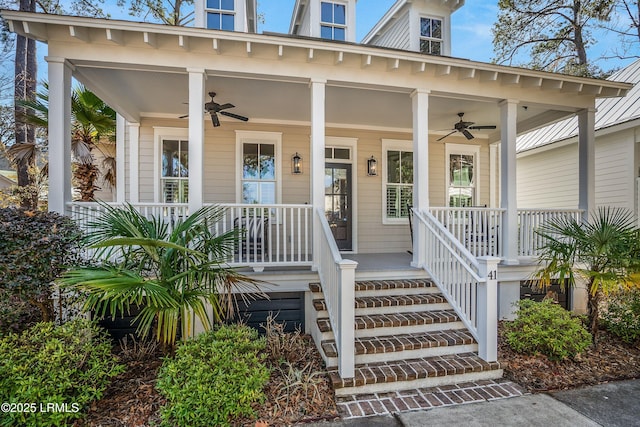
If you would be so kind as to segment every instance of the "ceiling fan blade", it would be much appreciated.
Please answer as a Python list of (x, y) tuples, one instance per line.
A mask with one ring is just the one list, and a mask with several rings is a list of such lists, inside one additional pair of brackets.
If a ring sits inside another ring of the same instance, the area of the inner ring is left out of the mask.
[(436, 140), (436, 141), (440, 141), (446, 138), (456, 132), (458, 131), (456, 130), (454, 130), (452, 131), (446, 135)]
[(239, 120), (247, 122), (249, 119), (246, 117), (242, 116), (232, 113), (224, 111), (220, 111), (220, 114), (233, 118)]
[(220, 122), (218, 117), (216, 113), (212, 111), (210, 114), (211, 116), (212, 122), (214, 127), (218, 127), (220, 126)]
[(188, 117), (190, 115), (188, 114), (184, 115), (178, 117), (181, 119), (183, 119)]
[(233, 108), (236, 106), (230, 103), (225, 103), (227, 104), (220, 105), (217, 107), (218, 113), (221, 110), (232, 108)]
[(461, 131), (465, 137), (469, 140), (474, 139), (474, 137), (468, 130), (464, 129)]
[(473, 130), (491, 129), (495, 129), (498, 127), (495, 125), (482, 125), (480, 126), (471, 126), (467, 128)]

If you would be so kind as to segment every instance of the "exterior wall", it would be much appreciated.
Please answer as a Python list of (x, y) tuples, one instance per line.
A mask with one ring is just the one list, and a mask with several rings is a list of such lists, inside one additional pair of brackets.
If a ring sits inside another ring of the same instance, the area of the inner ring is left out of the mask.
[(374, 39), (371, 43), (376, 46), (395, 48), (406, 50), (410, 50), (410, 35), (409, 29), (410, 23), (409, 12), (406, 12), (391, 25), (390, 24), (389, 29)]
[[(204, 202), (209, 203), (237, 203), (236, 182), (238, 174), (236, 170), (236, 131), (282, 132), (282, 187), (281, 202), (285, 204), (303, 204), (311, 202), (310, 197), (310, 128), (305, 126), (224, 122), (220, 128), (213, 128), (208, 121), (205, 128)], [(384, 253), (403, 252), (412, 248), (408, 222), (403, 224), (383, 225), (383, 174), (372, 177), (367, 175), (366, 167), (368, 159), (373, 155), (379, 161), (379, 171), (383, 162), (382, 139), (407, 140), (407, 148), (411, 149), (412, 133), (400, 132), (326, 128), (326, 137), (357, 138), (356, 156), (353, 160), (352, 176), (357, 185), (354, 191), (357, 213), (357, 240), (358, 253)], [(187, 120), (149, 119), (142, 120), (140, 131), (140, 202), (153, 202), (156, 177), (154, 127), (173, 127), (186, 128)], [(434, 136), (430, 144), (430, 197), (432, 206), (445, 206), (446, 174), (445, 143), (434, 141), (439, 136)], [(480, 143), (480, 204), (489, 204), (489, 149), (486, 140), (475, 139), (473, 145)], [(291, 175), (291, 158), (297, 151), (303, 159), (303, 174)], [(467, 140), (453, 137), (449, 138), (451, 143), (464, 144)]]
[[(543, 208), (576, 208), (578, 203), (578, 143), (572, 143), (561, 147), (549, 149), (532, 154), (521, 155), (517, 160), (518, 207)], [(596, 137), (596, 206), (615, 206), (627, 208), (635, 211), (635, 151), (633, 141), (635, 131), (631, 129)]]

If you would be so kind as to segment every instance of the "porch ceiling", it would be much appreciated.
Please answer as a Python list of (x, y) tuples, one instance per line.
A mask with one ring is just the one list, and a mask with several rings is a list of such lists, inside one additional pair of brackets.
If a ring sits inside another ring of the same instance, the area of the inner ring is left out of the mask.
[[(137, 121), (142, 117), (156, 117), (177, 118), (188, 113), (188, 75), (183, 70), (126, 69), (111, 65), (74, 62), (76, 78), (112, 105), (129, 120)], [(220, 103), (230, 102), (236, 106), (232, 112), (249, 117), (251, 122), (262, 123), (284, 122), (306, 124), (310, 123), (310, 93), (307, 81), (291, 80), (251, 75), (213, 75), (209, 74), (206, 83), (206, 91), (216, 92), (216, 101)], [(396, 88), (372, 87), (356, 87), (339, 82), (329, 81), (326, 94), (326, 118), (328, 126), (382, 128), (411, 131), (412, 127), (412, 105), (409, 91)], [(498, 139), (500, 128), (499, 108), (495, 100), (472, 98), (452, 97), (432, 92), (429, 108), (429, 126), (432, 132), (446, 134), (458, 119), (457, 113), (465, 112), (464, 120), (483, 125), (497, 125), (496, 131), (474, 130), (473, 134), (480, 138)], [(567, 115), (566, 111), (549, 110), (543, 106), (528, 105), (518, 111), (519, 130), (525, 131), (542, 116), (557, 118)]]

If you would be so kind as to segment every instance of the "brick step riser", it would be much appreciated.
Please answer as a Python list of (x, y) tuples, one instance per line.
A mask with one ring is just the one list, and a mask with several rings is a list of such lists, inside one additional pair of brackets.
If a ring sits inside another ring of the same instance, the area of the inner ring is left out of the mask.
[[(429, 286), (431, 287), (407, 288), (388, 289), (364, 290), (355, 290), (355, 298), (371, 297), (394, 296), (429, 294), (437, 294), (442, 292), (435, 286)], [(312, 298), (314, 299), (323, 299), (325, 295), (321, 292), (311, 292)]]
[[(355, 365), (371, 363), (392, 362), (413, 359), (452, 355), (473, 352), (477, 352), (479, 346), (475, 344), (434, 347), (412, 350), (408, 350), (355, 355)], [(338, 357), (330, 357), (323, 355), (328, 368), (337, 367), (338, 361)]]
[[(355, 316), (359, 316), (381, 314), (392, 314), (411, 313), (427, 311), (450, 310), (453, 308), (446, 302), (444, 303), (438, 303), (418, 305), (396, 306), (362, 308), (355, 309)], [(316, 311), (316, 318), (321, 319), (328, 318), (329, 315), (327, 310)]]
[[(401, 334), (410, 334), (453, 330), (466, 330), (466, 326), (462, 322), (458, 321), (459, 322), (438, 323), (422, 325), (418, 325), (391, 327), (384, 327), (369, 329), (359, 329), (355, 331), (355, 338), (361, 338), (386, 337), (395, 336)], [(335, 336), (332, 330), (320, 332), (321, 341), (334, 340)]]
[(399, 334), (410, 334), (452, 330), (466, 330), (465, 325), (460, 321), (456, 322), (438, 323), (420, 325), (383, 327), (368, 329), (356, 329), (355, 334), (356, 338), (363, 338), (382, 337), (395, 336)]
[(503, 369), (490, 370), (479, 372), (472, 372), (460, 374), (444, 375), (443, 376), (422, 378), (409, 381), (399, 381), (382, 383), (368, 384), (363, 386), (338, 388), (334, 390), (336, 396), (347, 396), (351, 395), (380, 393), (395, 392), (403, 390), (437, 387), (462, 383), (486, 380), (493, 380), (501, 378), (503, 374)]

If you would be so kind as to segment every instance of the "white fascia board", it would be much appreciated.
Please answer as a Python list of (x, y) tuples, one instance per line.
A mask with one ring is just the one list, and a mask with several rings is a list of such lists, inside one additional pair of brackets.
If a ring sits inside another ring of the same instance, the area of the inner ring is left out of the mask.
[[(256, 45), (283, 46), (287, 48), (310, 49), (335, 52), (338, 44), (317, 39), (301, 38), (285, 36), (211, 30), (189, 27), (178, 27), (155, 24), (81, 17), (75, 17), (36, 13), (3, 10), (2, 14), (5, 20), (14, 22), (41, 23), (51, 26), (57, 25), (67, 27), (71, 25), (102, 30), (107, 29), (139, 33), (142, 39), (144, 32), (167, 35), (207, 39), (222, 41), (250, 42)], [(352, 43), (340, 43), (338, 48), (346, 54), (365, 55), (385, 59), (397, 59), (414, 63), (420, 63), (465, 69), (471, 68), (484, 72), (496, 72), (505, 77), (515, 76), (520, 77), (541, 78), (545, 80), (578, 83), (575, 87), (580, 87), (583, 93), (587, 94), (594, 88), (603, 88), (601, 95), (590, 95), (599, 98), (624, 96), (632, 88), (633, 84), (571, 76), (535, 70), (531, 70), (449, 57), (426, 55), (414, 52), (391, 49)], [(24, 25), (14, 25), (19, 33)]]
[(301, 0), (296, 0), (295, 3), (291, 19), (289, 30), (289, 34), (294, 34), (294, 30), (296, 23), (301, 17), (306, 7), (308, 7), (308, 3), (303, 7), (301, 4)]

